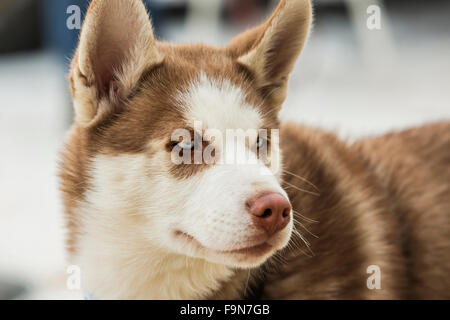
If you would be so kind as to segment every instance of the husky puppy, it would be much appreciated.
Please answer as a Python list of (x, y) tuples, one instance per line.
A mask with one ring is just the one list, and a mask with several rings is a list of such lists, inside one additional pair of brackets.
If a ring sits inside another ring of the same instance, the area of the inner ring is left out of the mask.
[[(60, 167), (61, 187), (65, 206), (68, 236), (68, 248), (72, 262), (81, 267), (83, 290), (96, 299), (226, 299), (249, 298), (288, 299), (357, 299), (450, 298), (450, 123), (438, 123), (349, 144), (324, 131), (291, 124), (279, 124), (278, 113), (286, 96), (289, 76), (309, 34), (312, 12), (310, 0), (283, 0), (265, 23), (240, 35), (224, 48), (216, 48), (201, 44), (177, 45), (156, 41), (147, 11), (140, 0), (94, 0), (90, 6), (81, 33), (79, 45), (71, 65), (70, 84), (76, 116), (63, 151)], [(227, 131), (247, 131), (242, 150), (234, 152), (226, 149)], [(255, 157), (251, 163), (222, 161), (241, 152)], [(177, 162), (179, 153), (195, 160)], [(204, 156), (207, 149), (213, 161)]]

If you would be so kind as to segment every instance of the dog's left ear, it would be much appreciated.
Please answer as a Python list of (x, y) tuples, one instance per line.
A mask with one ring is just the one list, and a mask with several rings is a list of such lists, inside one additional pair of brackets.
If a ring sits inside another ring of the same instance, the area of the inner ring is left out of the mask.
[(79, 45), (71, 65), (70, 81), (77, 122), (82, 125), (93, 125), (106, 114), (112, 112), (115, 104), (126, 99), (136, 87), (142, 74), (148, 69), (157, 65), (164, 59), (158, 51), (150, 19), (142, 0), (92, 0), (81, 31)]
[(286, 98), (287, 84), (289, 76), (300, 53), (307, 39), (309, 33), (312, 17), (312, 10), (310, 0), (281, 0), (278, 6), (268, 21), (261, 25), (238, 36), (231, 42), (227, 48), (228, 52), (234, 57), (239, 64), (243, 66), (253, 74), (258, 89), (263, 96), (278, 111)]

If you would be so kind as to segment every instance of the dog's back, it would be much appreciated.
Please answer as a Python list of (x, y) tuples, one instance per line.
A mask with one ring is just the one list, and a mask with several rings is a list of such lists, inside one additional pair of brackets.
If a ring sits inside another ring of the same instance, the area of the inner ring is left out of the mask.
[[(439, 123), (376, 138), (364, 139), (349, 147), (332, 134), (300, 126), (286, 125), (282, 131), (282, 140), (285, 157), (284, 186), (288, 192), (295, 210), (296, 226), (305, 241), (298, 234), (292, 239), (291, 246), (280, 255), (283, 263), (269, 262), (264, 269), (266, 281), (261, 292), (263, 297), (299, 298), (304, 299), (343, 298), (450, 298), (450, 292), (450, 197), (450, 123)], [(380, 272), (381, 288), (371, 288), (367, 282), (374, 268)]]

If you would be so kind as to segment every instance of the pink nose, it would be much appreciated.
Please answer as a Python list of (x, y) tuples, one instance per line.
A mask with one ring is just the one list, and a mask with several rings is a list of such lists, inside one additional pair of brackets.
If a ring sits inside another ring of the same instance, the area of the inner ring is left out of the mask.
[(252, 215), (252, 219), (255, 225), (265, 230), (269, 237), (286, 227), (290, 220), (290, 216), (291, 206), (288, 200), (283, 196), (277, 193), (272, 193), (261, 196), (250, 205), (250, 212)]

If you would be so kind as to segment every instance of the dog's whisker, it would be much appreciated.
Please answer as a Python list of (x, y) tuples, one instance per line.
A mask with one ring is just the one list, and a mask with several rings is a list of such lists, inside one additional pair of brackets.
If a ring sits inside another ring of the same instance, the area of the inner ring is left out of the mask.
[(313, 195), (318, 197), (319, 195), (320, 197), (320, 194), (315, 192), (300, 188), (286, 181), (284, 181), (284, 183), (293, 188), (301, 192), (302, 192)]
[(292, 210), (294, 214), (294, 218), (296, 216), (308, 222), (313, 223), (319, 223), (319, 221), (309, 218), (303, 215), (299, 212), (295, 210)]
[(315, 256), (314, 252), (312, 251), (310, 243), (306, 240), (296, 228), (294, 224), (293, 229), (293, 233), (297, 235), (306, 245), (308, 250), (311, 254), (310, 258), (311, 257)]
[(295, 231), (292, 232), (299, 237), (306, 246), (306, 247), (310, 247), (310, 245), (309, 241), (304, 238), (296, 229)]
[[(272, 259), (278, 263), (278, 265), (287, 265), (288, 263), (288, 262), (283, 256), (279, 254), (276, 254), (272, 257), (275, 259)], [(274, 268), (279, 267), (275, 265)]]
[(294, 238), (292, 241), (293, 245), (292, 247), (292, 251), (298, 251), (308, 257), (312, 257), (312, 255), (307, 253), (307, 252), (302, 249), (302, 246), (303, 242), (297, 243), (298, 239)]
[(309, 241), (305, 238), (303, 236), (296, 228), (294, 224), (293, 226), (293, 230), (292, 230), (294, 234), (298, 236), (304, 243), (308, 248), (310, 245)]
[(247, 278), (246, 283), (244, 290), (244, 296), (248, 295), (247, 294), (248, 284), (249, 286), (250, 272), (252, 271), (248, 270)]
[(288, 174), (301, 180), (313, 187), (317, 192), (321, 192), (320, 191), (315, 184), (314, 184), (307, 179), (303, 177), (293, 173), (284, 169), (283, 168), (283, 172)]
[(297, 220), (294, 219), (294, 221), (298, 223), (302, 229), (303, 229), (309, 234), (317, 239), (320, 237), (316, 235), (310, 231), (307, 227)]
[(300, 248), (299, 244), (296, 243), (295, 240), (291, 240), (291, 242), (290, 240), (287, 246), (287, 249), (291, 251), (295, 251), (295, 250)]

